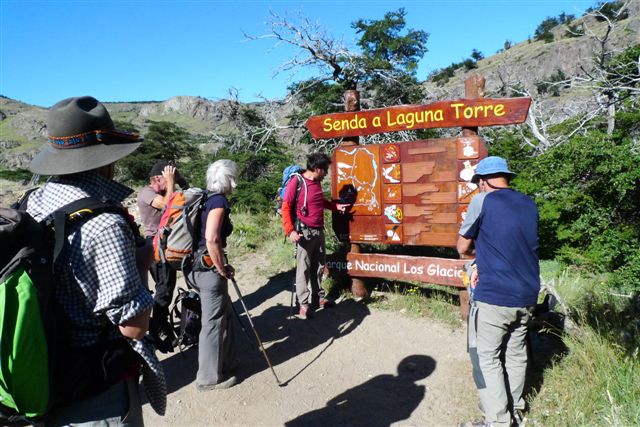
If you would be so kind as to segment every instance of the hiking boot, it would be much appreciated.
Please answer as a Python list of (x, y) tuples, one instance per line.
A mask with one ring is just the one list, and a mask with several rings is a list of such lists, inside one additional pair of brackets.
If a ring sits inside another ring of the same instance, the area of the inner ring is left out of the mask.
[(302, 305), (301, 305), (299, 310), (298, 317), (301, 319), (309, 319), (313, 316), (309, 305), (305, 304), (304, 304)]
[(203, 392), (203, 391), (218, 390), (225, 389), (229, 388), (233, 386), (237, 383), (237, 377), (231, 376), (218, 383), (214, 384), (204, 385), (200, 384), (196, 384), (197, 390)]

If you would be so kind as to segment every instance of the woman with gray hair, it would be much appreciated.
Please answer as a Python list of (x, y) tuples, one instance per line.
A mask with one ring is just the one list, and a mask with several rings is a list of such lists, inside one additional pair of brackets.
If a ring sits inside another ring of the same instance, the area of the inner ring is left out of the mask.
[(208, 189), (211, 193), (206, 200), (201, 216), (201, 229), (198, 254), (192, 275), (192, 279), (199, 291), (202, 305), (202, 327), (199, 335), (198, 356), (198, 370), (196, 380), (197, 390), (202, 391), (230, 388), (238, 381), (230, 372), (237, 363), (235, 359), (235, 348), (232, 313), (232, 304), (228, 292), (228, 279), (232, 278), (234, 273), (232, 266), (228, 264), (224, 250), (227, 238), (234, 228), (230, 220), (230, 206), (226, 196), (235, 189), (239, 172), (237, 164), (230, 160), (223, 159), (213, 163), (208, 167), (206, 179)]

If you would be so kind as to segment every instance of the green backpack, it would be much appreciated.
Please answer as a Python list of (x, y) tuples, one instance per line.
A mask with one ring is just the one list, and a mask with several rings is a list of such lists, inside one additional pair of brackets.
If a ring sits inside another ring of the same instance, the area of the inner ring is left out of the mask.
[(55, 345), (63, 341), (64, 322), (54, 301), (56, 283), (53, 270), (53, 266), (66, 240), (65, 228), (71, 223), (84, 220), (99, 213), (110, 211), (123, 213), (123, 209), (112, 204), (104, 203), (92, 198), (85, 198), (67, 205), (56, 211), (41, 222), (36, 222), (26, 211), (10, 208), (0, 208), (0, 239), (2, 246), (0, 257), (0, 425), (28, 425), (40, 419), (57, 403), (56, 388), (53, 374), (56, 368), (58, 350)]

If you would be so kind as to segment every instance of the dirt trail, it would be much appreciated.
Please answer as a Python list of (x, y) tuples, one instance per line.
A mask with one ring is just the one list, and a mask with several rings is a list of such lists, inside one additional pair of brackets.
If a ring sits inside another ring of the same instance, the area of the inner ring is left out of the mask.
[[(163, 356), (169, 391), (167, 412), (165, 417), (158, 417), (148, 404), (144, 405), (145, 422), (150, 426), (386, 426), (392, 425), (415, 426), (454, 426), (461, 421), (478, 418), (477, 400), (466, 349), (464, 327), (453, 328), (432, 320), (407, 318), (401, 314), (371, 309), (364, 304), (350, 299), (339, 301), (334, 307), (317, 312), (315, 318), (306, 321), (295, 318), (288, 320), (293, 271), (268, 277), (258, 273), (267, 261), (264, 256), (252, 255), (236, 262), (238, 284), (276, 372), (284, 386), (278, 386), (264, 359), (240, 328), (236, 328), (240, 366), (236, 373), (241, 383), (228, 390), (197, 392), (194, 381), (197, 367), (197, 349)], [(231, 290), (237, 312), (243, 312), (235, 292)]]

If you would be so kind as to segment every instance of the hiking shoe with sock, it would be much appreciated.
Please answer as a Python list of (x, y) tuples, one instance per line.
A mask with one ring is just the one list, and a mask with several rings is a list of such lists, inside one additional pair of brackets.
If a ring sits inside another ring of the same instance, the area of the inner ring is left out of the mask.
[(300, 319), (309, 319), (313, 316), (309, 305), (305, 304), (304, 304), (300, 306), (299, 312), (298, 314)]
[(233, 386), (237, 383), (237, 377), (233, 376), (229, 376), (229, 377), (215, 384), (204, 385), (200, 384), (196, 384), (197, 390), (199, 391), (203, 391), (218, 390), (225, 389), (229, 388)]

